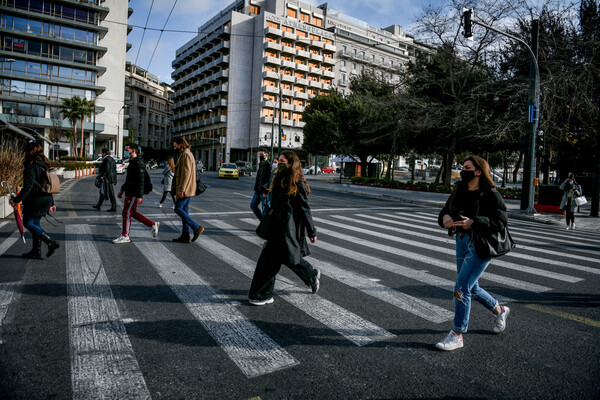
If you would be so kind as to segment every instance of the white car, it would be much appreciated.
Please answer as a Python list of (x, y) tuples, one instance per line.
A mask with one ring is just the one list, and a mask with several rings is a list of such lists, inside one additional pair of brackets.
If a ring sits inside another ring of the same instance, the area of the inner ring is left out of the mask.
[(128, 165), (128, 162), (127, 164), (123, 162), (124, 161), (120, 159), (116, 159), (116, 173), (119, 174), (124, 174)]
[[(313, 175), (314, 173), (314, 166), (312, 166), (308, 168), (303, 168), (303, 173), (306, 175)], [(317, 167), (317, 174), (320, 174), (321, 172), (321, 168), (319, 167)]]

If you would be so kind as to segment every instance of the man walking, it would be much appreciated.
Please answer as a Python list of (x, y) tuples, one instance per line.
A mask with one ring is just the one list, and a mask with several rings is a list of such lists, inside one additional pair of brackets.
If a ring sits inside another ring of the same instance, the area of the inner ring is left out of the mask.
[[(259, 153), (259, 158), (260, 162), (255, 181), (254, 190), (254, 194), (250, 204), (251, 209), (260, 221), (267, 212), (267, 207), (266, 203), (269, 187), (271, 172), (271, 164), (267, 157), (265, 152), (261, 150)], [(261, 212), (258, 206), (262, 202), (262, 210)]]
[(126, 148), (130, 156), (130, 161), (127, 169), (126, 180), (117, 196), (121, 199), (124, 192), (125, 197), (122, 215), (123, 219), (123, 227), (122, 236), (112, 241), (117, 244), (130, 242), (129, 235), (132, 217), (152, 229), (152, 236), (157, 237), (159, 226), (159, 222), (153, 222), (141, 214), (137, 212), (137, 205), (143, 203), (143, 199), (146, 169), (144, 161), (138, 154), (140, 149), (137, 144), (133, 143)]
[(110, 155), (110, 151), (106, 148), (102, 148), (102, 154), (103, 160), (99, 169), (99, 176), (103, 179), (102, 184), (104, 187), (104, 193), (101, 192), (100, 197), (97, 204), (92, 207), (99, 211), (104, 200), (107, 198), (111, 201), (111, 207), (107, 212), (116, 212), (116, 202), (114, 190), (114, 187), (117, 183), (116, 162)]
[[(179, 154), (175, 169), (172, 189), (172, 193), (176, 193), (175, 213), (181, 217), (183, 226), (181, 236), (173, 240), (173, 242), (184, 243), (195, 242), (205, 229), (194, 221), (193, 221), (188, 212), (191, 197), (195, 195), (196, 191), (196, 166), (194, 157), (190, 150), (190, 146), (186, 140), (180, 137), (176, 137), (173, 141), (174, 148)], [(190, 227), (193, 232), (193, 237), (190, 237)]]

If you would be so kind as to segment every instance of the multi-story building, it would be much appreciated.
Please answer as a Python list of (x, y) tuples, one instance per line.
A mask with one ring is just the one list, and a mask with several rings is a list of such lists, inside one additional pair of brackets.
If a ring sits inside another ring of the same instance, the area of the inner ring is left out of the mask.
[(176, 58), (173, 63), (174, 97), (173, 136), (183, 136), (191, 143), (196, 154), (212, 170), (221, 161), (254, 160), (257, 148), (279, 147), (279, 127), (281, 127), (281, 148), (301, 150), (303, 140), (303, 124), (301, 116), (311, 97), (325, 93), (334, 86), (346, 92), (351, 75), (366, 71), (381, 75), (387, 79), (397, 79), (397, 72), (414, 52), (424, 48), (402, 32), (400, 27), (392, 26), (384, 30), (371, 27), (367, 23), (331, 10), (325, 5), (317, 7), (294, 0), (237, 0), (200, 27), (197, 36), (176, 51)]
[[(128, 8), (128, 2), (121, 0), (0, 0), (0, 101), (2, 106), (0, 118), (11, 123), (32, 128), (49, 138), (51, 131), (74, 130), (69, 121), (63, 120), (60, 110), (63, 99), (78, 96), (95, 102), (95, 112), (84, 121), (84, 153), (93, 157), (95, 149), (106, 147), (117, 153), (122, 153), (122, 124), (119, 117), (123, 105), (124, 89), (124, 79), (114, 79), (123, 76), (126, 52), (129, 46), (126, 42), (128, 31), (127, 20), (132, 10)], [(81, 128), (78, 122), (77, 132), (79, 138)]]
[(125, 105), (124, 116), (125, 136), (129, 136), (145, 150), (152, 150), (156, 151), (172, 149), (172, 141), (170, 129), (170, 116), (172, 103), (171, 98), (173, 91), (168, 83), (159, 82), (158, 78), (147, 71), (127, 61), (125, 76)]

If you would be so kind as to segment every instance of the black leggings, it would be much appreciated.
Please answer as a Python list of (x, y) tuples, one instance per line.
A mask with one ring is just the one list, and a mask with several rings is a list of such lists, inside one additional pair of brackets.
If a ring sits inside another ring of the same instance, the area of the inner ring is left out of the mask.
[[(170, 191), (163, 191), (163, 193), (162, 197), (160, 201), (160, 204), (162, 204), (165, 200), (167, 196), (168, 193), (170, 193)], [(174, 195), (172, 193), (171, 195), (173, 202), (174, 204), (176, 200)]]
[(573, 224), (575, 219), (574, 216), (574, 211), (572, 211), (572, 209), (571, 200), (569, 200), (565, 206), (566, 216), (566, 223), (568, 227), (572, 222)]

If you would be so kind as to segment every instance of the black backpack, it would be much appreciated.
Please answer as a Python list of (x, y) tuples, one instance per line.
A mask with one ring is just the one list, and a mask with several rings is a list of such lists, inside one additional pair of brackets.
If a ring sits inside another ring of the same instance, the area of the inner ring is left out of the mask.
[(147, 169), (145, 169), (144, 186), (144, 190), (143, 194), (148, 194), (153, 190), (153, 186), (149, 175)]

